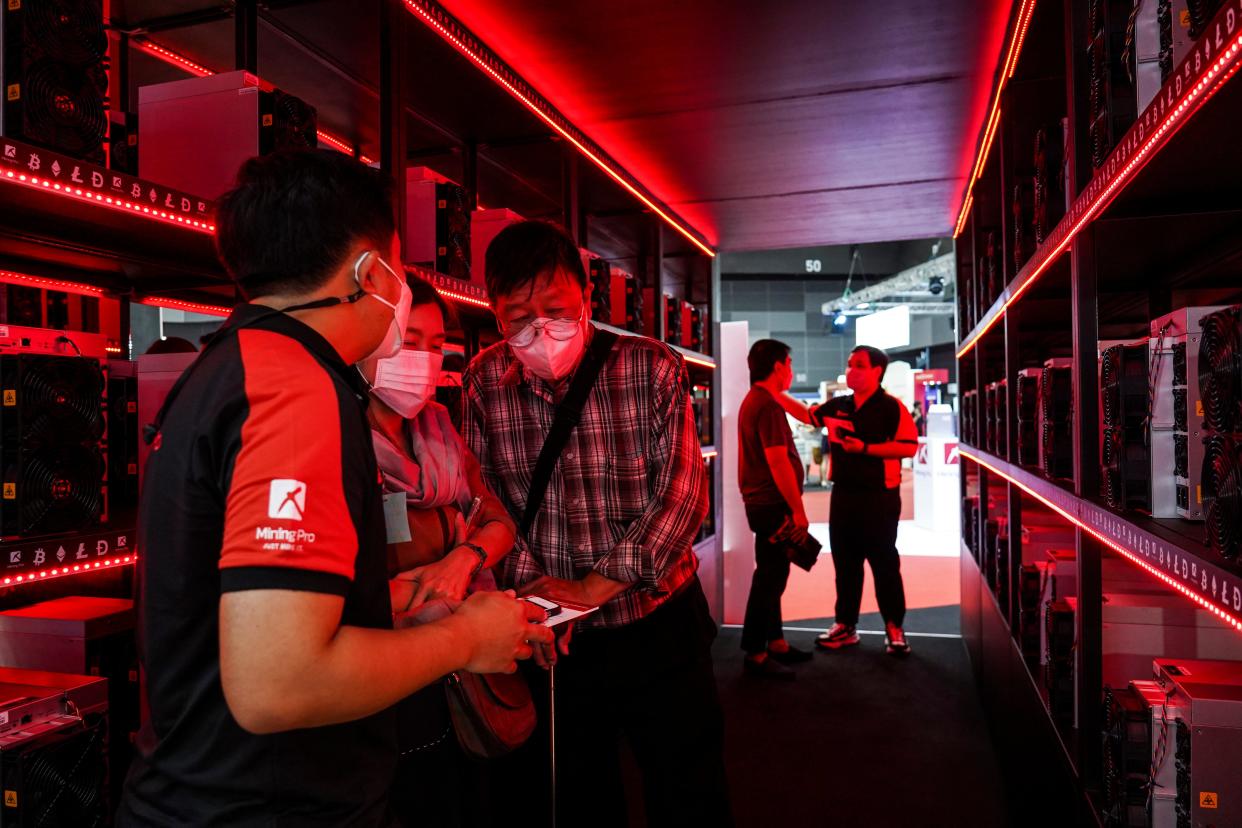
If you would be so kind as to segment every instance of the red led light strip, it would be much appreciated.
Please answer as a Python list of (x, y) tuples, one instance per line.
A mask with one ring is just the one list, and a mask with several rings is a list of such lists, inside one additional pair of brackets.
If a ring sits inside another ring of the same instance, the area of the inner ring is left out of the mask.
[(137, 300), (140, 305), (192, 312), (211, 316), (226, 317), (233, 313), (230, 308), (190, 302), (180, 300), (154, 297), (148, 297)]
[(1000, 99), (1006, 83), (1015, 71), (1020, 53), (1035, 7), (1035, 0), (1023, 0), (1010, 40), (1008, 50), (1001, 74), (996, 86), (984, 132), (984, 138), (980, 146), (971, 177), (967, 184), (956, 225), (955, 238), (961, 231), (972, 200), (973, 185), (981, 174), (999, 122)]
[(1169, 138), (1230, 79), (1237, 73), (1242, 66), (1235, 65), (1222, 75), (1223, 70), (1242, 48), (1242, 36), (1238, 36), (1189, 92), (1183, 101), (1175, 107), (1130, 161), (1103, 190), (1098, 193), (1057, 245), (1043, 257), (1041, 262), (1004, 302), (996, 313), (964, 343), (957, 353), (959, 359), (973, 348), (977, 343), (1004, 315), (1008, 307), (1018, 300), (1051, 265), (1071, 243), (1081, 229), (1108, 206), (1121, 188), (1144, 166), (1157, 146)]
[(76, 564), (14, 576), (4, 576), (1, 586), (12, 587), (51, 580), (56, 578), (102, 570), (136, 563), (138, 559), (137, 553), (83, 564)]
[(959, 218), (953, 234), (954, 240), (960, 235), (970, 214), (970, 210), (973, 204), (973, 194), (969, 194), (966, 199), (965, 206)]
[(132, 40), (135, 46), (166, 63), (188, 72), (198, 77), (206, 77), (215, 74), (213, 71), (169, 49), (149, 40)]
[(705, 254), (714, 258), (716, 254), (712, 248), (700, 240), (690, 228), (674, 218), (640, 190), (629, 182), (606, 161), (586, 146), (576, 137), (558, 123), (528, 96), (503, 77), (475, 49), (464, 43), (429, 12), (414, 0), (404, 0), (406, 7), (504, 88), (538, 118), (571, 143), (596, 166), (638, 199)]
[(434, 286), (436, 291), (442, 296), (457, 302), (471, 305), (490, 310), (490, 303), (486, 300), (445, 289), (438, 286)]
[(93, 286), (41, 277), (4, 270), (0, 270), (0, 282), (11, 284), (29, 286), (87, 296), (100, 297), (104, 296), (104, 290)]
[(1067, 512), (1031, 488), (995, 467), (978, 456), (963, 448), (959, 448), (960, 454), (1017, 486), (1071, 523), (1083, 530), (1128, 560), (1146, 571), (1215, 615), (1238, 630), (1242, 632), (1242, 620), (1222, 610), (1210, 601), (1144, 561), (1137, 555), (1088, 525), (1076, 516)]
[(49, 180), (9, 170), (0, 179), (35, 189), (44, 189), (57, 192), (64, 196), (102, 206), (122, 212), (131, 212), (144, 215), (161, 222), (185, 227), (209, 234), (214, 233), (215, 225), (208, 222), (187, 218), (174, 213), (123, 199), (101, 194), (87, 188), (73, 187)]
[[(155, 42), (145, 39), (133, 41), (135, 46), (166, 63), (188, 72), (197, 77), (213, 76), (217, 73)], [(355, 148), (345, 140), (324, 130), (316, 130), (319, 140), (348, 155), (354, 155)], [(373, 159), (359, 153), (358, 160), (365, 164), (373, 164)]]

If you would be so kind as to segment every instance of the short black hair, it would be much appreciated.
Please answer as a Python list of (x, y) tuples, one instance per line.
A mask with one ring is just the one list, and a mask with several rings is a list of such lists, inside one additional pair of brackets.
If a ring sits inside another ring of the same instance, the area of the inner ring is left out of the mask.
[(395, 229), (391, 181), (386, 175), (338, 152), (326, 150), (280, 151), (247, 160), (238, 171), (237, 186), (217, 202), (216, 248), (221, 261), (248, 300), (283, 293), (309, 293), (323, 286), (360, 239), (386, 255)]
[(532, 282), (542, 274), (555, 271), (559, 267), (569, 272), (583, 290), (587, 285), (587, 277), (578, 248), (571, 237), (560, 227), (547, 221), (529, 220), (509, 225), (494, 237), (488, 246), (485, 256), (485, 287), (491, 299), (512, 294)]
[(748, 354), (747, 360), (750, 373), (750, 381), (752, 385), (765, 380), (771, 376), (775, 369), (776, 365), (783, 363), (789, 358), (791, 349), (786, 343), (772, 339), (764, 339), (754, 342)]
[(453, 309), (439, 292), (428, 282), (417, 275), (407, 271), (407, 283), (410, 287), (412, 299), (411, 308), (429, 304), (437, 305), (442, 314), (446, 329), (454, 329), (458, 323), (457, 316)]
[(861, 352), (868, 354), (870, 364), (872, 368), (881, 367), (880, 381), (883, 381), (889, 363), (889, 359), (886, 353), (882, 350), (873, 346), (867, 345), (857, 345), (851, 352), (851, 354)]

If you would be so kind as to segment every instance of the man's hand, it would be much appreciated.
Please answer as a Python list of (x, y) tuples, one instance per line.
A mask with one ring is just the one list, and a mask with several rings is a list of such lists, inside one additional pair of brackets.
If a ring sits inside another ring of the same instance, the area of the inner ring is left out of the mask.
[(545, 576), (523, 585), (517, 593), (522, 596), (537, 595), (557, 603), (567, 603), (596, 607), (601, 606), (626, 589), (630, 585), (615, 581), (593, 572), (580, 580), (567, 580)]
[(863, 453), (866, 446), (864, 442), (855, 437), (849, 436), (844, 436), (841, 441), (842, 448), (848, 453), (853, 454)]
[(555, 644), (542, 644), (535, 647), (533, 657), (537, 665), (542, 668), (547, 669), (556, 663), (559, 655), (568, 655), (570, 642), (572, 638), (575, 622), (568, 622), (552, 628), (556, 637)]
[(792, 519), (795, 526), (801, 529), (809, 529), (809, 520), (804, 509), (799, 509), (793, 514)]
[(451, 619), (469, 653), (465, 669), (475, 673), (513, 673), (516, 669), (516, 661), (531, 658), (534, 647), (552, 643), (554, 636), (552, 630), (539, 624), (546, 616), (542, 609), (529, 602), (516, 600), (512, 591), (500, 592), (481, 592), (471, 595), (454, 613)]

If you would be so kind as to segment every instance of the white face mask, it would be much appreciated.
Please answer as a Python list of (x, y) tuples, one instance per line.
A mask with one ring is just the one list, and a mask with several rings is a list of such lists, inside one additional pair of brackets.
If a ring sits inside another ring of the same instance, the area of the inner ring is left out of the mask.
[(420, 350), (401, 349), (395, 356), (374, 360), (375, 372), (371, 392), (377, 398), (406, 419), (412, 419), (430, 399), (434, 399), (436, 386), (443, 360), (443, 354)]
[(585, 336), (581, 314), (577, 320), (540, 318), (534, 320), (507, 339), (516, 358), (537, 376), (548, 381), (559, 381), (570, 373), (585, 350)]
[(377, 262), (385, 268), (400, 284), (400, 297), (395, 305), (377, 294), (367, 294), (393, 310), (393, 317), (384, 338), (367, 359), (370, 360), (394, 357), (400, 352), (412, 302), (412, 293), (406, 279), (397, 274), (375, 251), (367, 251), (362, 254), (355, 263), (353, 270), (355, 282), (361, 287), (359, 268), (368, 255), (374, 254)]

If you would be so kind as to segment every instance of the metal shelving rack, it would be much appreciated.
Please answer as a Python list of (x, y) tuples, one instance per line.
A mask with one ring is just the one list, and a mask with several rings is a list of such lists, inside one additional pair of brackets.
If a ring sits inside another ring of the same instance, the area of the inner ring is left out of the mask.
[[(1233, 79), (1242, 66), (1242, 3), (1226, 0), (1129, 131), (1116, 135), (1102, 164), (1092, 164), (1087, 27), (1102, 4), (1055, 0), (1014, 2), (1007, 38), (994, 79), (994, 92), (956, 228), (959, 281), (973, 286), (959, 292), (959, 380), (965, 421), (986, 422), (986, 385), (1005, 378), (1010, 392), (991, 451), (963, 439), (963, 497), (979, 497), (978, 523), (964, 526), (961, 566), (963, 635), (998, 744), (1018, 772), (1037, 775), (1047, 794), (1044, 806), (1075, 809), (1082, 824), (1100, 823), (1102, 776), (1103, 594), (1107, 588), (1101, 562), (1119, 557), (1239, 632), (1237, 658), (1242, 661), (1242, 562), (1225, 561), (1205, 544), (1202, 524), (1110, 510), (1100, 496), (1097, 356), (1100, 341), (1147, 337), (1148, 320), (1185, 305), (1242, 302), (1242, 281), (1235, 276), (1242, 257), (1242, 213), (1235, 198), (1242, 168), (1224, 149), (1242, 113), (1242, 82)], [(989, 517), (1006, 518), (1009, 526), (1010, 561), (1023, 561), (1018, 531), (1031, 516), (1072, 528), (1075, 540), (1077, 597), (1074, 651), (1074, 716), (1059, 723), (1049, 711), (1037, 666), (1024, 658), (1014, 606), (1019, 594), (1017, 565), (994, 591), (972, 549), (984, 548)], [(1055, 356), (1071, 359), (1074, 397), (1073, 474), (1055, 481), (1017, 462), (1018, 418), (1013, 392), (1018, 372)], [(1039, 125), (1053, 130), (1060, 123), (1064, 136), (1063, 196), (1039, 245), (1015, 236), (1014, 193), (1029, 177), (1030, 135)]]
[[(318, 107), (320, 143), (391, 171), (399, 210), (405, 210), (406, 166), (425, 166), (459, 183), (468, 194), (468, 206), (506, 207), (528, 218), (547, 218), (563, 224), (580, 245), (630, 273), (655, 297), (653, 335), (665, 338), (659, 298), (663, 293), (708, 309), (705, 354), (680, 349), (695, 384), (716, 388), (715, 327), (719, 277), (711, 245), (556, 109), (554, 105), (434, 0), (387, 0), (367, 6), (290, 1), (180, 4), (175, 12), (157, 0), (138, 0), (113, 8), (110, 35), (112, 108), (130, 110), (139, 86), (242, 68)], [(0, 158), (0, 272), (59, 282), (121, 302), (121, 343), (128, 341), (128, 304), (137, 301), (225, 313), (238, 297), (214, 258), (209, 227), (212, 206), (188, 194), (176, 194), (170, 203), (191, 200), (194, 215), (153, 216), (165, 209), (165, 192), (157, 183), (124, 179), (125, 193), (136, 183), (144, 199), (110, 192), (111, 182), (86, 198), (53, 180), (35, 185), (16, 177), (32, 172)], [(421, 271), (461, 311), (461, 344), (468, 357), (499, 337), (484, 292), (477, 286)], [(695, 546), (717, 572), (720, 532)], [(712, 392), (711, 421), (719, 432), (719, 398)], [(709, 445), (704, 461), (717, 468), (721, 461)], [(707, 583), (707, 591), (717, 606), (721, 585)], [(720, 504), (721, 475), (713, 474), (715, 503)], [(121, 200), (137, 203), (137, 210), (118, 206)], [(144, 196), (158, 190), (156, 202)]]

